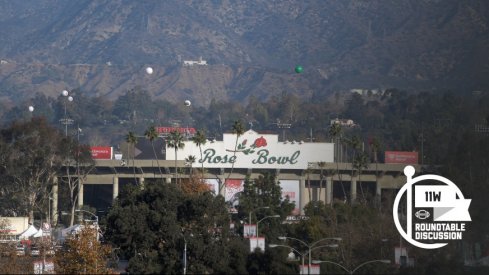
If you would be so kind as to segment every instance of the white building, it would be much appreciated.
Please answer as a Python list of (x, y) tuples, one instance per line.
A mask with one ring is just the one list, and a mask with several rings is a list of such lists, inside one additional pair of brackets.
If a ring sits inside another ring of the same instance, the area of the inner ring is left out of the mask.
[(18, 240), (18, 236), (24, 232), (29, 228), (28, 217), (0, 217), (0, 242), (10, 241), (14, 240)]
[(191, 66), (198, 65), (202, 65), (206, 66), (207, 65), (207, 61), (202, 59), (202, 57), (200, 57), (199, 60), (195, 61), (196, 60), (184, 60), (183, 63), (184, 66)]

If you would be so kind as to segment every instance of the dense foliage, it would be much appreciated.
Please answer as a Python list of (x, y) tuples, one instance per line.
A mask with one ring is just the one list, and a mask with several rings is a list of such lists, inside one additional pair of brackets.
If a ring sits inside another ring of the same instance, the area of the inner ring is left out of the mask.
[[(68, 170), (61, 168), (68, 164), (72, 165), (76, 162), (90, 163), (91, 158), (88, 148), (84, 146), (79, 146), (78, 142), (70, 137), (66, 137), (43, 118), (36, 117), (29, 120), (18, 120), (0, 131), (0, 205), (0, 215), (9, 216), (17, 216), (28, 215), (30, 223), (34, 223), (34, 212), (40, 213), (40, 219), (46, 219), (48, 215), (46, 211), (52, 185), (56, 178), (66, 175)], [(75, 201), (70, 201), (73, 206)], [(72, 189), (72, 193), (78, 191)]]
[(183, 258), (185, 242), (187, 246), (188, 273), (233, 273), (244, 269), (236, 265), (239, 261), (232, 256), (239, 251), (245, 249), (236, 237), (229, 232), (229, 218), (222, 197), (215, 198), (209, 191), (202, 194), (184, 193), (178, 185), (159, 182), (145, 185), (143, 190), (138, 187), (129, 187), (122, 193), (107, 217), (107, 228), (106, 235), (111, 242), (122, 250), (125, 257), (129, 258), (129, 271), (136, 273), (181, 273), (184, 267)]

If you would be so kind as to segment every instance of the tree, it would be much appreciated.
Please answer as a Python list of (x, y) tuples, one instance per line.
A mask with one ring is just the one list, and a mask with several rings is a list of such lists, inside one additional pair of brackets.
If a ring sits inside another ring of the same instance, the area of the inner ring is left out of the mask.
[[(355, 161), (357, 157), (357, 152), (360, 147), (361, 143), (360, 139), (358, 136), (354, 136), (344, 142), (348, 143), (346, 144), (352, 148), (352, 159), (351, 157), (352, 163), (352, 172), (351, 176), (353, 179), (354, 175), (355, 165)], [(353, 204), (353, 199), (352, 202)], [(363, 194), (363, 191), (362, 192)]]
[(360, 153), (356, 154), (355, 158), (352, 163), (354, 169), (357, 171), (358, 175), (358, 181), (362, 195), (363, 202), (367, 201), (366, 200), (366, 199), (361, 180), (362, 170), (366, 168), (368, 168), (368, 164), (369, 162), (367, 153), (363, 152), (358, 152)]
[(177, 164), (177, 151), (184, 148), (185, 144), (183, 141), (184, 137), (183, 136), (180, 132), (176, 131), (172, 131), (169, 135), (167, 139), (167, 146), (170, 148), (174, 148), (175, 152), (175, 175), (176, 181), (178, 184)]
[[(370, 143), (370, 147), (373, 154), (373, 158), (375, 165), (375, 170), (376, 186), (378, 186), (379, 185), (378, 180), (379, 177), (378, 172), (378, 153), (381, 147), (381, 143), (380, 143), (379, 139), (378, 139), (374, 137), (371, 141)], [(381, 198), (377, 198), (379, 203)]]
[(83, 228), (74, 236), (72, 236), (66, 240), (61, 253), (56, 253), (55, 262), (55, 267), (56, 273), (67, 274), (109, 274), (113, 272), (107, 267), (109, 255), (111, 254), (111, 247), (100, 243), (97, 239), (97, 229), (93, 226), (85, 224)]
[[(236, 159), (236, 155), (239, 137), (244, 134), (245, 130), (243, 125), (242, 125), (241, 121), (235, 121), (232, 127), (232, 133), (236, 135), (235, 146), (233, 152), (233, 159)], [(231, 175), (234, 169), (235, 162), (232, 162), (231, 169), (228, 176), (225, 181), (227, 181)], [(225, 184), (225, 182), (223, 183), (221, 183), (219, 187), (219, 193), (220, 193)]]
[(0, 150), (10, 154), (7, 156), (1, 156), (3, 177), (9, 185), (0, 187), (3, 195), (16, 199), (18, 203), (16, 210), (18, 215), (23, 215), (28, 214), (29, 218), (29, 223), (33, 223), (34, 215), (34, 210), (38, 204), (48, 196), (49, 189), (51, 185), (58, 173), (63, 163), (63, 151), (59, 145), (65, 142), (64, 137), (58, 130), (48, 125), (44, 119), (40, 118), (34, 118), (27, 122), (14, 122), (8, 129), (3, 129), (0, 133), (0, 146), (5, 147)]
[(133, 273), (182, 273), (184, 265), (182, 259), (185, 243), (187, 244), (187, 272), (200, 274), (219, 273), (231, 274), (245, 270), (244, 263), (239, 260), (244, 258), (247, 252), (246, 247), (238, 244), (241, 240), (229, 233), (229, 217), (222, 196), (214, 196), (209, 192), (199, 193), (186, 193), (176, 185), (163, 182), (147, 183), (144, 190), (129, 186), (124, 189), (107, 216), (107, 228), (105, 236), (114, 246), (120, 247), (122, 253), (129, 261), (128, 272)]
[[(263, 229), (260, 229), (260, 234), (266, 235), (270, 239), (275, 239), (283, 232), (281, 224), (284, 218), (291, 213), (295, 206), (294, 203), (291, 203), (288, 198), (282, 199), (281, 187), (277, 181), (275, 175), (271, 173), (266, 173), (261, 175), (256, 179), (246, 178), (244, 183), (243, 190), (239, 198), (238, 215), (233, 217), (236, 220), (247, 220), (251, 211), (252, 213), (252, 220), (259, 220), (267, 216), (276, 215), (280, 215), (280, 218), (267, 219), (263, 221)], [(262, 207), (267, 207), (269, 208), (258, 211), (252, 211)]]
[(140, 89), (138, 86), (137, 88), (127, 91), (125, 95), (118, 97), (114, 104), (113, 113), (115, 115), (121, 119), (132, 121), (134, 125), (139, 121), (145, 118), (149, 118), (153, 117), (155, 106), (154, 101), (151, 96), (148, 92)]
[(204, 166), (202, 149), (202, 145), (205, 145), (207, 141), (207, 139), (204, 131), (202, 130), (197, 130), (196, 134), (192, 137), (192, 141), (199, 147), (201, 161), (200, 161), (202, 166), (201, 169), (201, 175), (203, 179), (204, 177)]
[[(134, 180), (136, 183), (135, 166), (135, 146), (137, 143), (137, 138), (135, 134), (131, 131), (129, 131), (126, 137), (126, 141), (128, 145), (128, 147), (130, 146), (132, 147), (132, 164), (133, 168)], [(128, 149), (128, 156), (131, 155), (129, 150), (129, 147)]]
[(161, 169), (157, 155), (155, 149), (154, 144), (154, 140), (159, 137), (155, 127), (154, 126), (150, 126), (145, 132), (144, 134), (147, 139), (151, 142), (152, 148), (157, 164), (160, 175), (161, 176), (163, 175)]
[[(236, 224), (241, 224), (237, 221), (249, 219), (251, 213), (251, 223), (259, 223), (259, 234), (267, 239), (267, 243), (276, 243), (277, 237), (288, 235), (287, 228), (283, 223), (284, 219), (291, 213), (295, 205), (289, 201), (288, 197), (282, 199), (281, 187), (274, 174), (270, 173), (261, 174), (257, 179), (246, 178), (243, 191), (240, 197), (237, 215), (233, 215), (233, 219)], [(286, 254), (283, 250), (270, 248), (263, 251), (258, 250), (249, 254), (246, 263), (247, 270), (249, 274), (289, 274), (298, 272), (294, 265), (287, 261), (287, 254), (290, 250)], [(279, 215), (279, 218), (270, 218), (275, 215)]]
[(311, 188), (310, 175), (312, 171), (312, 169), (308, 168), (302, 172), (306, 175), (306, 180), (308, 188), (308, 198), (311, 203), (312, 200), (312, 192)]
[(329, 134), (331, 138), (331, 141), (335, 143), (336, 151), (338, 153), (334, 154), (336, 155), (335, 160), (337, 170), (336, 172), (338, 176), (345, 200), (346, 200), (347, 197), (345, 189), (343, 185), (342, 178), (339, 168), (339, 162), (338, 157), (340, 150), (339, 146), (342, 146), (342, 128), (340, 124), (338, 123), (332, 123), (329, 129)]
[(184, 179), (181, 184), (181, 188), (184, 193), (189, 194), (203, 194), (203, 193), (211, 191), (210, 188), (202, 178), (197, 176), (193, 174), (190, 174), (188, 179)]
[[(327, 260), (340, 263), (348, 269), (351, 270), (360, 264), (367, 261), (375, 259), (390, 259), (390, 257), (383, 257), (382, 252), (382, 240), (396, 240), (398, 233), (394, 225), (391, 217), (389, 213), (381, 213), (374, 208), (364, 204), (345, 204), (341, 202), (335, 202), (331, 205), (324, 205), (321, 201), (317, 204), (308, 203), (305, 208), (305, 215), (310, 217), (309, 219), (293, 225), (290, 229), (289, 236), (297, 238), (302, 240), (306, 243), (310, 244), (325, 238), (341, 238), (341, 241), (325, 241), (320, 243), (320, 245), (325, 245), (333, 243), (339, 246), (335, 248), (330, 248), (326, 247), (315, 249), (311, 251), (312, 259), (321, 260)], [(365, 271), (369, 274), (389, 274), (393, 272), (390, 265), (374, 265), (365, 267)], [(321, 271), (330, 274), (335, 274), (345, 272), (333, 265), (327, 264), (321, 264)], [(307, 247), (299, 246), (299, 250), (307, 251)]]
[(189, 176), (193, 175), (193, 165), (196, 161), (196, 157), (192, 155), (190, 155), (186, 158), (185, 159), (185, 165), (190, 167), (189, 172)]
[[(21, 256), (17, 254), (16, 243), (12, 242), (4, 242), (0, 244), (0, 274), (32, 274), (33, 272), (32, 265), (26, 264), (26, 257)], [(0, 230), (3, 230), (2, 225), (0, 225)]]
[(77, 140), (75, 140), (70, 137), (66, 137), (63, 141), (61, 149), (65, 174), (62, 180), (68, 188), (70, 201), (70, 226), (74, 225), (75, 210), (77, 206), (78, 196), (78, 192), (89, 173), (94, 169), (95, 163), (92, 158), (89, 146), (79, 144)]

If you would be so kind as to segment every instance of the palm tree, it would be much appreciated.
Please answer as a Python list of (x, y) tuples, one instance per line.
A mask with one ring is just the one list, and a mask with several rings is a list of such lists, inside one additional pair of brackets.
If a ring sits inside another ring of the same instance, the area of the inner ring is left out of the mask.
[[(381, 145), (379, 140), (377, 138), (373, 138), (370, 144), (373, 155), (373, 159), (375, 164), (375, 170), (376, 188), (378, 188), (378, 153), (380, 149)], [(380, 198), (378, 198), (379, 203), (380, 202)]]
[[(232, 127), (232, 133), (236, 135), (235, 145), (233, 154), (233, 158), (236, 159), (236, 153), (238, 144), (238, 140), (241, 135), (245, 132), (245, 129), (241, 121), (235, 121)], [(233, 162), (232, 165), (231, 170), (227, 178), (226, 177), (226, 181), (228, 180), (232, 173), (234, 168), (235, 162)], [(220, 193), (223, 185), (222, 183), (219, 189), (219, 193)]]
[(305, 172), (307, 176), (306, 182), (307, 182), (308, 189), (308, 193), (309, 203), (313, 203), (312, 198), (311, 188), (310, 179), (310, 173), (312, 172), (310, 168), (307, 168), (305, 171)]
[(186, 158), (185, 159), (185, 164), (189, 166), (190, 167), (189, 174), (189, 178), (191, 178), (193, 173), (192, 174), (193, 170), (192, 172), (193, 168), (193, 165), (196, 161), (196, 157), (192, 155), (190, 155)]
[(183, 135), (179, 132), (175, 130), (170, 133), (167, 140), (167, 146), (171, 148), (174, 148), (175, 152), (175, 175), (176, 181), (178, 184), (177, 164), (177, 153), (178, 149), (183, 149), (185, 145), (183, 141), (184, 139)]
[(347, 196), (345, 189), (343, 185), (342, 178), (341, 174), (339, 170), (339, 162), (338, 158), (339, 146), (341, 146), (342, 142), (342, 128), (340, 124), (338, 123), (334, 123), (330, 126), (329, 130), (329, 134), (331, 137), (331, 142), (335, 142), (336, 152), (337, 152), (335, 160), (337, 168), (337, 172), (340, 183), (343, 193), (345, 200)]
[(197, 130), (197, 131), (193, 137), (192, 136), (192, 140), (199, 148), (201, 160), (202, 167), (201, 170), (202, 181), (204, 177), (204, 164), (202, 160), (203, 156), (202, 149), (202, 145), (205, 145), (207, 141), (205, 134), (206, 133), (202, 130)]
[(154, 126), (150, 126), (146, 131), (144, 134), (147, 139), (150, 140), (152, 147), (155, 159), (156, 159), (158, 168), (160, 175), (161, 177), (162, 175), (162, 173), (156, 153), (154, 145), (154, 141), (158, 136), (158, 134), (155, 127)]
[(359, 176), (358, 181), (362, 195), (363, 201), (365, 202), (366, 200), (362, 185), (361, 178), (362, 170), (368, 167), (368, 163), (369, 163), (368, 159), (368, 155), (364, 152), (360, 152), (360, 153), (356, 155), (355, 159), (353, 159), (352, 164), (355, 170), (357, 170)]
[(126, 137), (126, 141), (128, 145), (128, 157), (129, 155), (129, 146), (131, 146), (133, 150), (132, 151), (132, 162), (134, 178), (134, 179), (136, 183), (135, 168), (135, 151), (134, 153), (135, 146), (137, 142), (137, 138), (133, 132), (131, 131), (129, 131)]

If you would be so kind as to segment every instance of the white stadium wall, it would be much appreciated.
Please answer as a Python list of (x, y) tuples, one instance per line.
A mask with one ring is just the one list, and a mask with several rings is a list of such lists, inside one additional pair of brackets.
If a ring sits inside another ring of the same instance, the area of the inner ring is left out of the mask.
[[(195, 156), (197, 159), (195, 166), (201, 166), (203, 162), (204, 168), (231, 168), (234, 161), (234, 168), (288, 169), (307, 169), (308, 163), (319, 162), (334, 162), (334, 143), (290, 142), (278, 142), (278, 135), (264, 134), (260, 134), (252, 130), (249, 130), (239, 137), (235, 151), (236, 139), (236, 134), (223, 134), (223, 141), (208, 142), (201, 146), (202, 152), (202, 157), (198, 147), (191, 141), (185, 141), (185, 147), (178, 150), (177, 154), (178, 160), (183, 160), (189, 156)], [(166, 160), (175, 160), (175, 149), (166, 147)]]

